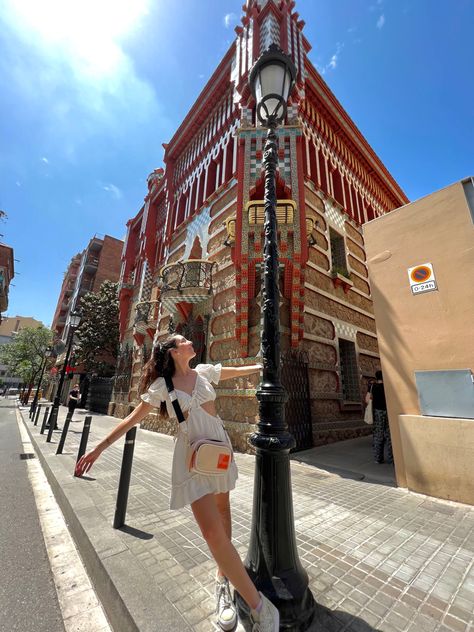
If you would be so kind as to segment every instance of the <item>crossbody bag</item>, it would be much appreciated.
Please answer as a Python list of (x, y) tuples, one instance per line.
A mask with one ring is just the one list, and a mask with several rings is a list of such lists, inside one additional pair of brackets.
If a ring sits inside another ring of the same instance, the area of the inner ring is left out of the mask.
[[(187, 458), (187, 464), (189, 471), (193, 471), (200, 474), (216, 476), (226, 474), (230, 467), (232, 459), (232, 449), (226, 442), (214, 439), (200, 438), (192, 442), (187, 441), (189, 446)], [(164, 377), (170, 399), (177, 417), (179, 423), (183, 423), (185, 418), (180, 406), (171, 377)]]

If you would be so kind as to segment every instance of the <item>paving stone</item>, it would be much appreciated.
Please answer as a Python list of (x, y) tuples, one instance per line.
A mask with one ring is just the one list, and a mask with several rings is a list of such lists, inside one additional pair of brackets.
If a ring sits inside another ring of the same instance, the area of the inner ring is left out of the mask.
[[(296, 537), (303, 566), (308, 570), (311, 589), (320, 607), (316, 630), (327, 632), (364, 632), (374, 630), (385, 632), (463, 632), (469, 628), (474, 600), (474, 508), (446, 503), (387, 486), (339, 477), (308, 466), (291, 462)], [(215, 565), (188, 508), (174, 513), (168, 508), (172, 443), (171, 437), (138, 430), (127, 516), (128, 530), (116, 531), (111, 529), (115, 508), (117, 481), (122, 453), (121, 446), (115, 445), (108, 449), (95, 465), (90, 481), (71, 480), (70, 474), (80, 435), (71, 433), (68, 439), (72, 453), (57, 459), (53, 456), (54, 446), (41, 442), (38, 446), (59, 483), (80, 491), (104, 526), (93, 542), (109, 555), (123, 551), (134, 556), (148, 582), (147, 589), (166, 599), (186, 622), (182, 628), (196, 632), (214, 632), (214, 587)], [(253, 488), (254, 456), (236, 454), (240, 475), (237, 489), (232, 493), (234, 542), (240, 554), (245, 556), (248, 547)], [(105, 416), (93, 416), (92, 446), (116, 425), (116, 419)], [(61, 542), (53, 537), (47, 544), (61, 553)], [(82, 587), (68, 585), (66, 567), (64, 590), (80, 591)], [(61, 480), (61, 467), (68, 474)], [(32, 426), (33, 437), (38, 431)], [(133, 597), (139, 602), (140, 594)]]

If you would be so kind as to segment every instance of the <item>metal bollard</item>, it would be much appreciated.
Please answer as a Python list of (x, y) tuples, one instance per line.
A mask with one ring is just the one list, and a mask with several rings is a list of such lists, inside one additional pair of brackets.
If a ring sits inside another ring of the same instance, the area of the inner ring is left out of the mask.
[(132, 466), (135, 441), (136, 437), (137, 427), (135, 426), (128, 431), (126, 435), (119, 484), (113, 528), (118, 529), (124, 526), (126, 514)]
[(66, 438), (68, 431), (69, 425), (73, 415), (73, 411), (67, 413), (62, 432), (61, 436), (56, 453), (57, 454), (62, 454), (63, 449)]
[(46, 442), (51, 442), (52, 437), (54, 429), (57, 424), (58, 419), (57, 418), (57, 409), (56, 411), (56, 415), (53, 415), (54, 407), (53, 405), (49, 419), (48, 424), (48, 431), (47, 435)]
[[(43, 418), (41, 427), (40, 434), (44, 434), (48, 418), (50, 407), (48, 406), (45, 411)], [(35, 426), (37, 422), (37, 420), (36, 419)]]
[(35, 413), (37, 404), (35, 406), (35, 403), (34, 398), (33, 400), (30, 407), (29, 413), (29, 417), (30, 419), (34, 418)]
[(87, 446), (92, 418), (92, 416), (86, 416), (85, 419), (79, 448), (77, 457), (76, 464), (82, 456), (86, 453)]
[(34, 425), (37, 425), (38, 419), (40, 414), (41, 404), (38, 404), (36, 408), (36, 413), (34, 416)]

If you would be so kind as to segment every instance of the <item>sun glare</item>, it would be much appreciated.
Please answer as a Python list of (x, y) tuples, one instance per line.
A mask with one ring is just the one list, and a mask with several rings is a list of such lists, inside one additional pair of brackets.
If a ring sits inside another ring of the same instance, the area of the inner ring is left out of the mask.
[(17, 26), (37, 37), (41, 44), (50, 47), (59, 47), (83, 66), (88, 72), (101, 74), (111, 71), (121, 59), (120, 38), (132, 30), (148, 11), (149, 0), (10, 0), (9, 6), (11, 14), (16, 18)]

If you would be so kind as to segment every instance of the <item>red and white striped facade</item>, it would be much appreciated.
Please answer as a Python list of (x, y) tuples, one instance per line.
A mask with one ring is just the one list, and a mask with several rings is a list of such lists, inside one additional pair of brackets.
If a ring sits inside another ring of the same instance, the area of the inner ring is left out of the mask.
[[(121, 347), (134, 357), (128, 401), (135, 401), (137, 378), (143, 360), (154, 340), (167, 335), (171, 318), (174, 327), (202, 321), (206, 361), (235, 363), (254, 360), (258, 352), (260, 332), (260, 266), (263, 248), (263, 228), (259, 204), (263, 198), (262, 150), (266, 131), (255, 127), (255, 107), (248, 85), (249, 68), (272, 42), (292, 57), (297, 69), (297, 84), (290, 101), (286, 124), (278, 128), (279, 152), (277, 195), (283, 213), (279, 220), (283, 348), (305, 350), (308, 355), (314, 442), (349, 436), (362, 416), (361, 402), (345, 402), (341, 389), (340, 338), (353, 342), (359, 367), (361, 398), (365, 379), (378, 367), (378, 348), (360, 225), (406, 203), (407, 199), (309, 60), (310, 45), (303, 34), (304, 23), (294, 9), (294, 2), (286, 0), (248, 0), (233, 43), (169, 143), (164, 145), (164, 169), (157, 169), (148, 177), (148, 191), (143, 208), (130, 221), (123, 255), (121, 300)], [(159, 273), (164, 265), (197, 259), (214, 262), (212, 294), (205, 300), (186, 296), (183, 301), (160, 292)], [(246, 435), (257, 415), (253, 382), (218, 391), (221, 416), (229, 420), (233, 439)], [(335, 236), (344, 243), (347, 280), (335, 273), (332, 245)], [(135, 322), (136, 305), (151, 301), (152, 315), (146, 325)], [(127, 414), (129, 404), (123, 394), (111, 405), (116, 414)], [(151, 427), (167, 429), (156, 419), (149, 422)]]

